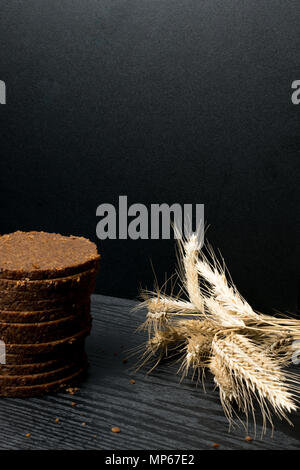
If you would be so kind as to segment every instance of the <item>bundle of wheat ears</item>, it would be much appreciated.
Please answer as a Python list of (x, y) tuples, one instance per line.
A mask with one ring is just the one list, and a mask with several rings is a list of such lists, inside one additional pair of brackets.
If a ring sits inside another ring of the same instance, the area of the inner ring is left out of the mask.
[(179, 364), (179, 371), (183, 378), (191, 372), (192, 378), (203, 379), (206, 369), (211, 372), (219, 392), (221, 402), (225, 413), (231, 423), (244, 412), (247, 425), (249, 414), (255, 419), (255, 407), (258, 402), (262, 416), (262, 428), (265, 433), (267, 421), (273, 426), (272, 413), (289, 421), (287, 414), (297, 409), (297, 398), (300, 387), (300, 379), (297, 374), (287, 370), (287, 366), (293, 363), (292, 359), (295, 354), (295, 340), (300, 340), (300, 321), (286, 316), (274, 316), (262, 314), (254, 311), (238, 292), (226, 270), (224, 263), (218, 260), (211, 247), (206, 247), (207, 255), (203, 252), (198, 238), (195, 234), (179, 243), (179, 265), (178, 276), (181, 292), (185, 291), (186, 300), (179, 295), (166, 295), (165, 289), (157, 289), (153, 292), (142, 291), (143, 302), (138, 306), (147, 309), (147, 317), (141, 328), (148, 329), (148, 340), (140, 362), (139, 367), (150, 362), (152, 371), (164, 357), (174, 357)]

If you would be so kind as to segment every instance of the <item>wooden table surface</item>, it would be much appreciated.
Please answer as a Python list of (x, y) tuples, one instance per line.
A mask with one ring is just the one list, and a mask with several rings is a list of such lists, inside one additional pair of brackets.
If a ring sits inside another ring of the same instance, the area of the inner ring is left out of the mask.
[[(257, 438), (250, 442), (245, 441), (246, 431), (241, 427), (229, 431), (228, 424), (210, 378), (205, 393), (188, 380), (180, 384), (176, 371), (176, 366), (160, 366), (151, 376), (146, 376), (144, 370), (134, 374), (132, 370), (136, 359), (130, 358), (126, 364), (122, 360), (128, 356), (126, 350), (139, 345), (145, 340), (143, 334), (134, 332), (144, 316), (144, 312), (131, 312), (136, 302), (127, 300), (95, 295), (92, 299), (93, 326), (91, 335), (87, 342), (87, 349), (91, 365), (86, 381), (80, 385), (78, 392), (73, 396), (65, 392), (43, 398), (21, 399), (0, 398), (0, 449), (95, 449), (118, 450), (194, 450), (211, 449), (214, 442), (220, 443), (219, 449), (300, 449), (300, 413), (292, 417), (294, 428), (285, 423), (276, 421), (273, 438), (269, 429), (262, 441), (260, 437), (261, 427), (257, 425)], [(121, 431), (118, 435), (111, 432), (111, 426), (119, 426)], [(248, 434), (253, 437), (253, 430), (249, 429)], [(136, 381), (134, 385), (129, 382), (132, 378)], [(72, 406), (72, 402), (76, 402), (77, 406)], [(30, 433), (30, 437), (25, 437), (26, 433)]]

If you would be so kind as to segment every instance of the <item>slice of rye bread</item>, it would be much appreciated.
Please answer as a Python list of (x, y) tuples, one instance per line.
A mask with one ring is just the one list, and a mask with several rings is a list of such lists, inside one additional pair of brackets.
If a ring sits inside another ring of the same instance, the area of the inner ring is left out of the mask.
[(29, 299), (22, 300), (13, 298), (10, 293), (7, 293), (3, 291), (0, 294), (0, 310), (9, 311), (19, 311), (23, 312), (32, 311), (42, 311), (58, 309), (66, 309), (73, 305), (80, 304), (84, 302), (89, 300), (92, 290), (82, 292), (71, 292), (65, 296), (57, 296), (53, 298), (40, 300), (36, 299), (28, 300)]
[(70, 290), (64, 293), (60, 293), (43, 291), (29, 291), (7, 290), (0, 290), (0, 305), (4, 306), (8, 304), (9, 306), (13, 303), (19, 303), (23, 304), (38, 303), (41, 305), (51, 306), (53, 303), (55, 308), (60, 305), (61, 302), (65, 302), (71, 299), (76, 299), (82, 296), (89, 296), (93, 293), (96, 283), (95, 278), (85, 289), (77, 290), (78, 289)]
[(24, 351), (16, 354), (7, 352), (5, 358), (6, 360), (4, 365), (1, 365), (1, 367), (9, 366), (24, 365), (31, 365), (35, 364), (44, 363), (54, 360), (62, 360), (62, 359), (67, 361), (72, 360), (72, 358), (84, 353), (85, 349), (85, 338), (81, 338), (72, 344), (67, 346), (69, 348), (60, 349), (48, 352), (29, 353)]
[(92, 326), (88, 326), (77, 333), (71, 336), (55, 341), (48, 342), (44, 343), (32, 344), (6, 344), (6, 354), (24, 354), (32, 356), (36, 354), (48, 353), (53, 352), (53, 353), (62, 352), (66, 351), (74, 345), (77, 341), (82, 339), (89, 335), (91, 327)]
[(67, 317), (71, 315), (80, 315), (83, 311), (88, 312), (90, 311), (90, 304), (91, 306), (90, 298), (87, 300), (80, 304), (72, 304), (67, 307), (49, 310), (40, 311), (16, 312), (10, 311), (0, 310), (0, 322), (11, 323), (39, 323), (52, 321), (61, 319)]
[(58, 369), (41, 373), (26, 375), (17, 375), (7, 376), (9, 375), (0, 376), (0, 390), (5, 389), (8, 385), (9, 387), (16, 386), (25, 386), (43, 384), (51, 382), (62, 379), (74, 373), (80, 369), (87, 366), (88, 362), (86, 357), (82, 357), (81, 360), (65, 365)]
[(26, 323), (8, 323), (0, 322), (0, 339), (6, 343), (30, 344), (37, 343), (43, 343), (56, 340), (70, 336), (75, 333), (84, 328), (90, 326), (91, 322), (91, 317), (88, 311), (76, 316), (70, 316), (62, 319), (49, 322), (24, 324)]
[(24, 375), (28, 375), (42, 373), (59, 369), (60, 368), (73, 362), (77, 362), (87, 355), (83, 350), (79, 351), (78, 352), (74, 351), (72, 355), (63, 356), (60, 358), (49, 360), (44, 362), (40, 362), (29, 364), (7, 365), (0, 365), (0, 376)]
[(71, 292), (82, 291), (80, 292), (92, 290), (95, 286), (97, 271), (96, 269), (90, 269), (90, 270), (71, 276), (57, 279), (37, 280), (26, 280), (28, 279), (16, 280), (6, 279), (0, 278), (0, 292), (5, 292), (10, 293), (16, 296), (19, 294), (19, 298), (25, 297), (26, 298), (40, 298), (40, 300), (69, 294)]
[[(53, 301), (63, 299), (67, 299), (84, 295), (91, 295), (95, 288), (96, 282), (96, 278), (95, 271), (93, 271), (94, 275), (89, 277), (89, 279), (86, 278), (85, 285), (81, 285), (81, 288), (77, 288), (75, 283), (73, 289), (71, 288), (60, 291), (47, 289), (21, 290), (15, 288), (7, 289), (0, 290), (0, 300), (1, 304), (16, 302), (32, 302)], [(37, 282), (45, 282), (43, 281), (34, 281)]]
[(5, 397), (17, 397), (21, 398), (37, 396), (41, 396), (52, 393), (56, 393), (60, 391), (63, 391), (69, 387), (77, 385), (83, 380), (86, 374), (87, 366), (80, 369), (76, 372), (69, 376), (59, 380), (45, 384), (39, 385), (26, 386), (8, 387), (0, 391), (0, 396)]
[(100, 255), (98, 254), (96, 245), (89, 240), (82, 237), (70, 236), (63, 236), (59, 234), (33, 231), (31, 232), (25, 232), (17, 231), (17, 232), (0, 236), (0, 277), (7, 279), (28, 279), (37, 280), (61, 278), (73, 275), (91, 269), (97, 269), (99, 265)]

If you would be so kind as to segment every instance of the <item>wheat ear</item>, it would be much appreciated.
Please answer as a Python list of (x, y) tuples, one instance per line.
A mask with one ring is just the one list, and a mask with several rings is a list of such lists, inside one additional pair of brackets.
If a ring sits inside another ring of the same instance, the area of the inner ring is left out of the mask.
[(239, 398), (238, 393), (235, 382), (233, 379), (229, 369), (225, 366), (221, 356), (217, 353), (212, 356), (209, 364), (209, 368), (214, 377), (214, 381), (219, 390), (220, 400), (226, 416), (230, 422), (232, 422), (234, 413), (233, 402), (238, 402)]
[(174, 324), (174, 326), (178, 332), (182, 337), (188, 338), (192, 336), (198, 335), (205, 335), (211, 337), (211, 339), (218, 333), (222, 332), (227, 331), (227, 329), (218, 325), (211, 321), (207, 319), (203, 320), (188, 320), (183, 319), (177, 320)]
[(172, 298), (161, 294), (156, 297), (152, 294), (151, 298), (147, 293), (147, 298), (144, 293), (146, 299), (138, 305), (137, 309), (146, 308), (147, 310), (147, 314), (145, 322), (138, 328), (148, 330), (150, 335), (154, 331), (161, 329), (167, 325), (173, 318), (182, 316), (189, 317), (198, 317), (198, 309), (194, 305), (187, 301)]
[(270, 405), (276, 414), (288, 420), (286, 413), (296, 410), (297, 408), (293, 400), (293, 396), (284, 380), (284, 376), (279, 367), (276, 363), (266, 356), (264, 356), (262, 350), (258, 348), (249, 340), (243, 336), (233, 333), (223, 339), (213, 339), (212, 346), (213, 353), (217, 355), (221, 358), (224, 365), (230, 372), (236, 384), (239, 396), (239, 398), (243, 403), (244, 413), (248, 414), (247, 410), (249, 406), (253, 409), (253, 404), (252, 397), (256, 398), (260, 406), (263, 418), (263, 428), (265, 431), (266, 419), (272, 424), (272, 419), (270, 411)]
[(205, 305), (209, 313), (211, 318), (220, 325), (222, 326), (234, 328), (244, 328), (245, 324), (243, 320), (233, 315), (227, 310), (217, 301), (214, 298), (210, 297), (209, 298), (205, 297), (204, 299)]
[(281, 336), (271, 343), (269, 347), (266, 352), (270, 355), (276, 358), (276, 360), (282, 364), (283, 365), (287, 365), (291, 360), (293, 352), (293, 346), (292, 348), (293, 338), (290, 336)]
[(183, 359), (180, 367), (178, 372), (182, 372), (182, 379), (188, 375), (189, 370), (192, 370), (192, 380), (197, 373), (198, 380), (201, 378), (205, 368), (208, 366), (211, 349), (211, 343), (212, 345), (211, 337), (208, 335), (198, 333), (197, 335), (190, 335), (187, 339), (186, 343), (183, 349), (184, 353)]
[(250, 319), (261, 320), (260, 316), (254, 312), (250, 305), (243, 299), (235, 287), (229, 285), (226, 278), (224, 270), (223, 271), (214, 254), (211, 251), (214, 262), (214, 265), (208, 262), (207, 258), (202, 254), (202, 259), (197, 262), (197, 269), (200, 276), (206, 280), (209, 284), (208, 292), (210, 296), (215, 298), (216, 301), (231, 314), (240, 317), (243, 321)]
[(185, 277), (185, 284), (188, 295), (191, 302), (197, 308), (199, 312), (204, 313), (204, 303), (199, 284), (199, 277), (196, 265), (197, 264), (199, 252), (201, 248), (197, 236), (193, 233), (187, 240), (182, 242), (183, 260), (184, 269)]
[(162, 331), (156, 330), (152, 336), (147, 339), (145, 350), (136, 368), (138, 370), (152, 360), (156, 360), (154, 364), (148, 372), (149, 374), (157, 367), (161, 360), (165, 357), (169, 357), (178, 351), (179, 347), (185, 342), (185, 338), (174, 328), (172, 326), (168, 326), (165, 330)]

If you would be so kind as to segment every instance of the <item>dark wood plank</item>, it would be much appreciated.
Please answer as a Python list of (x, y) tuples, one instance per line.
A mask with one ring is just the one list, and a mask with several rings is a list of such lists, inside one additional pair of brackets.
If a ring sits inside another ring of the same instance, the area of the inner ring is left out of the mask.
[[(248, 444), (244, 439), (247, 432), (241, 427), (229, 431), (227, 422), (212, 383), (209, 379), (205, 394), (202, 389), (187, 381), (180, 385), (175, 366), (162, 366), (148, 377), (141, 371), (135, 374), (131, 371), (136, 359), (131, 359), (125, 364), (121, 361), (128, 355), (126, 351), (144, 342), (143, 334), (134, 332), (144, 314), (144, 312), (131, 312), (136, 302), (101, 296), (93, 296), (92, 313), (94, 320), (92, 334), (88, 341), (87, 348), (91, 365), (87, 379), (80, 387), (79, 392), (74, 396), (64, 393), (42, 398), (22, 399), (0, 399), (0, 449), (142, 449), (159, 450), (212, 449), (212, 442), (218, 442), (221, 449), (296, 449), (300, 447), (300, 415), (293, 416), (294, 428), (285, 423), (277, 422), (273, 438), (270, 429), (264, 439), (260, 439), (261, 425), (257, 426), (257, 438)], [(111, 426), (120, 426), (121, 434), (112, 434)], [(137, 381), (133, 386), (130, 382), (132, 377)], [(31, 433), (31, 438), (24, 437), (27, 432)], [(253, 437), (253, 431), (250, 427), (249, 434)], [(73, 401), (77, 403), (76, 407), (71, 406)]]

